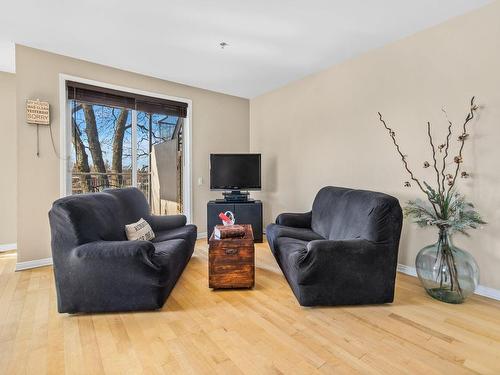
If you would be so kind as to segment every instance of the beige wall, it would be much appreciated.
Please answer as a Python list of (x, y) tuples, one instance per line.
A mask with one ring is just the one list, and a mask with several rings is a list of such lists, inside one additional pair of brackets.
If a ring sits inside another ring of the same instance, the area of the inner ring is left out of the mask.
[(16, 190), (17, 186), (16, 129), (16, 113), (15, 108), (16, 96), (15, 75), (10, 73), (0, 72), (0, 158), (2, 165), (0, 184), (0, 245), (5, 244), (11, 244), (16, 242)]
[[(423, 195), (415, 188), (405, 189), (402, 183), (408, 179), (387, 134), (380, 126), (376, 113), (381, 110), (390, 125), (394, 127), (412, 166), (420, 176), (424, 173), (422, 163), (430, 158), (426, 135), (426, 121), (432, 121), (437, 136), (444, 137), (446, 125), (440, 109), (444, 105), (457, 125), (464, 119), (470, 97), (476, 94), (478, 103), (482, 106), (478, 120), (472, 126), (472, 137), (466, 144), (464, 167), (474, 175), (472, 179), (460, 181), (461, 189), (490, 223), (483, 229), (471, 232), (472, 237), (456, 236), (455, 242), (472, 253), (481, 267), (481, 284), (500, 290), (500, 145), (500, 1), (488, 6), (374, 51), (251, 100), (250, 109), (250, 151), (263, 153), (263, 176), (264, 190), (261, 195), (265, 205), (265, 220), (268, 224), (281, 211), (307, 211), (317, 190), (324, 185), (344, 186), (384, 191), (397, 196), (403, 201)], [(412, 266), (418, 249), (436, 240), (436, 231), (419, 229), (405, 221), (399, 262)], [(426, 176), (432, 182), (432, 176)]]
[[(249, 147), (249, 101), (245, 99), (221, 94), (161, 80), (112, 68), (17, 45), (16, 56), (18, 159), (18, 262), (50, 257), (50, 235), (47, 214), (52, 202), (59, 197), (59, 159), (52, 150), (49, 129), (41, 129), (40, 139), (41, 151), (40, 157), (36, 157), (36, 128), (25, 123), (24, 106), (26, 98), (38, 98), (49, 101), (51, 108), (53, 136), (59, 149), (59, 74), (62, 73), (122, 86), (191, 99), (193, 103), (192, 145), (193, 209), (193, 222), (199, 226), (200, 233), (206, 231), (206, 201), (219, 195), (209, 191), (208, 178), (208, 160), (210, 152), (246, 152)], [(197, 185), (198, 177), (203, 177), (203, 185)]]

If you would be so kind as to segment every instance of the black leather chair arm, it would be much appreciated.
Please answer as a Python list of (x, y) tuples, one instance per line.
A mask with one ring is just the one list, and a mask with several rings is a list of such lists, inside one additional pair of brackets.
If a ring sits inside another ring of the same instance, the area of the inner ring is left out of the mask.
[(186, 225), (187, 219), (185, 215), (161, 215), (163, 216), (157, 215), (151, 215), (145, 219), (151, 226), (154, 232), (160, 231), (164, 231), (182, 227)]
[(153, 244), (148, 241), (95, 241), (78, 246), (72, 250), (72, 255), (78, 259), (84, 261), (97, 260), (101, 261), (103, 266), (105, 266), (106, 261), (113, 262), (119, 261), (134, 262), (138, 261), (152, 267), (158, 270), (158, 266), (150, 262), (155, 250)]
[(311, 228), (312, 211), (305, 213), (283, 213), (279, 215), (276, 219), (276, 224), (289, 227), (302, 228)]

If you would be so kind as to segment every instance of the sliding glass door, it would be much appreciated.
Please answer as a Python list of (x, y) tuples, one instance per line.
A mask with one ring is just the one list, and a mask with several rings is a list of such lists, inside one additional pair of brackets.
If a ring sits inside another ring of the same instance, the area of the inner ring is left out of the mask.
[(160, 109), (159, 114), (153, 110), (157, 107), (150, 105), (142, 105), (143, 110), (137, 110), (137, 104), (132, 108), (110, 105), (110, 101), (106, 96), (101, 104), (91, 96), (92, 101), (78, 100), (78, 94), (69, 95), (68, 101), (70, 113), (71, 139), (70, 165), (71, 179), (71, 194), (77, 194), (100, 191), (109, 188), (136, 186), (144, 193), (155, 214), (175, 214), (183, 212), (183, 130), (184, 118)]

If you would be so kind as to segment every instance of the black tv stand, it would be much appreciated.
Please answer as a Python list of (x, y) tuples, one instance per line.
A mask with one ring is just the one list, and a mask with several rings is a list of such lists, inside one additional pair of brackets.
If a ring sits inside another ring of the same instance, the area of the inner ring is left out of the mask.
[(224, 202), (230, 203), (234, 203), (249, 202), (250, 200), (249, 195), (250, 197), (249, 191), (244, 191), (235, 190), (228, 192), (224, 192), (222, 193), (224, 197)]
[(213, 231), (215, 225), (222, 224), (221, 220), (218, 216), (220, 212), (231, 211), (234, 215), (236, 220), (236, 224), (251, 224), (252, 226), (255, 242), (263, 242), (263, 229), (262, 202), (259, 200), (250, 200), (243, 202), (228, 202), (223, 199), (219, 199), (214, 201), (209, 201), (207, 205), (207, 241), (209, 238)]

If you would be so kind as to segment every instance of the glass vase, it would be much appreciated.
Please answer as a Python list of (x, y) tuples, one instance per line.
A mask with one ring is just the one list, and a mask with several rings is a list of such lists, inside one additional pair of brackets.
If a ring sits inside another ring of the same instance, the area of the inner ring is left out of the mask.
[(438, 241), (435, 244), (427, 246), (420, 250), (416, 258), (416, 270), (420, 280), (428, 294), (434, 298), (443, 302), (456, 304), (463, 303), (468, 296), (473, 293), (479, 282), (479, 269), (477, 264), (473, 257), (467, 252), (453, 245), (451, 236), (447, 228), (440, 228)]

